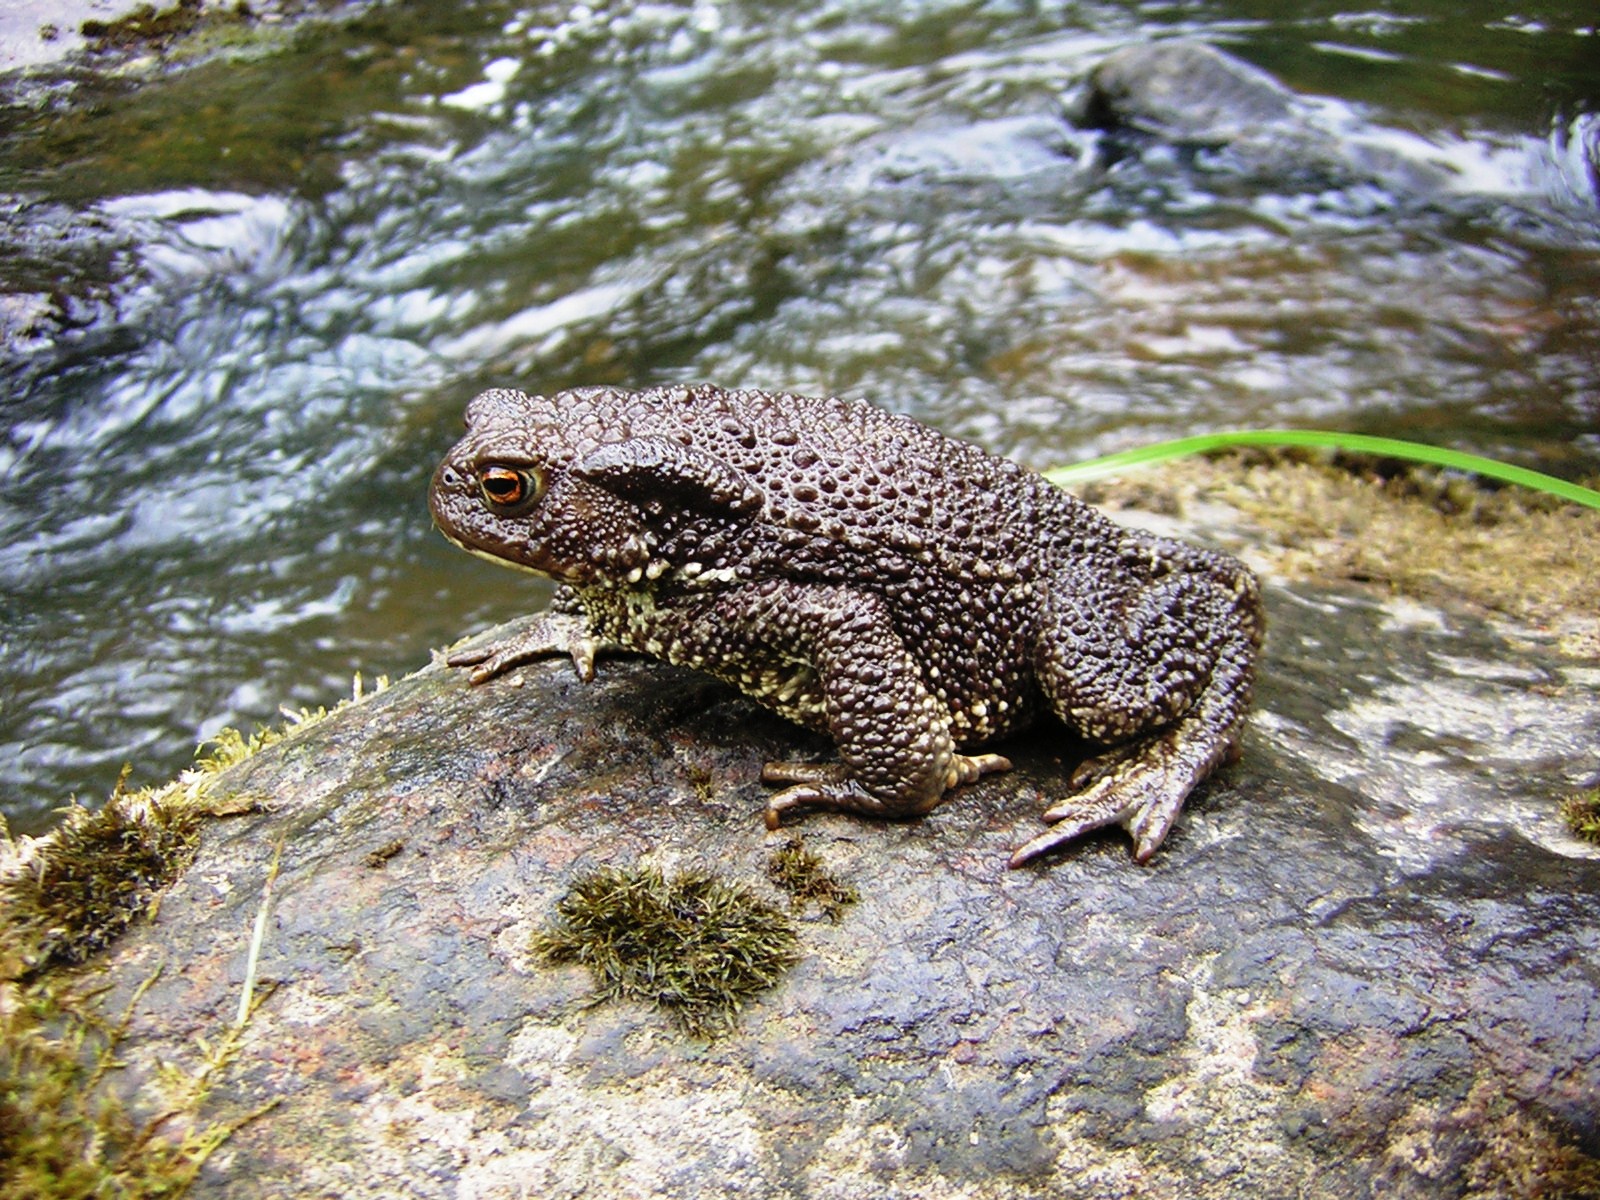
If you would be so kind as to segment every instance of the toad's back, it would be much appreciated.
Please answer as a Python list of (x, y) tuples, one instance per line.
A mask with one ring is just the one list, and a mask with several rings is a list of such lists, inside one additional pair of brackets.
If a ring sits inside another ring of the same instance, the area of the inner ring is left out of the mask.
[(765, 500), (764, 524), (833, 540), (835, 552), (852, 559), (874, 547), (960, 575), (971, 571), (1029, 579), (1061, 558), (1114, 557), (1124, 533), (1096, 511), (1013, 462), (861, 401), (701, 386), (624, 391), (600, 387), (575, 389), (550, 398), (534, 397), (535, 416), (579, 461), (602, 445), (632, 438), (670, 439), (740, 474)]

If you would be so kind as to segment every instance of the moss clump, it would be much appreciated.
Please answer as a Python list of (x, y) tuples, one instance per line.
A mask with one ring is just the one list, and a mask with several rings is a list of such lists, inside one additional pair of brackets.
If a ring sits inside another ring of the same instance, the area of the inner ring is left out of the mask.
[[(125, 791), (126, 772), (101, 811), (72, 804), (60, 826), (41, 837), (11, 837), (0, 819), (0, 1200), (77, 1200), (99, 1196), (141, 1200), (182, 1196), (208, 1158), (234, 1131), (274, 1105), (274, 1100), (231, 1121), (204, 1123), (198, 1115), (218, 1075), (235, 1058), (252, 1004), (247, 990), (238, 1020), (219, 1037), (195, 1041), (201, 1057), (192, 1069), (170, 1061), (138, 1087), (136, 1107), (159, 1115), (138, 1122), (104, 1078), (120, 1066), (118, 1051), (133, 1012), (152, 979), (139, 989), (121, 1020), (106, 1020), (97, 997), (46, 969), (82, 961), (105, 948), (152, 904), (193, 858), (202, 818), (243, 811), (249, 804), (238, 796), (212, 794), (220, 772), (330, 715), (320, 709), (283, 710), (288, 724), (247, 737), (230, 728), (202, 747), (194, 767), (162, 787)], [(334, 712), (368, 697), (358, 675), (352, 698), (335, 706)]]
[(1283, 463), (1247, 471), (1248, 492), (1238, 496), (1242, 506), (1279, 530), (1286, 546), (1281, 566), (1294, 574), (1364, 581), (1429, 602), (1469, 601), (1522, 620), (1540, 624), (1570, 617), (1593, 621), (1600, 613), (1593, 581), (1600, 565), (1600, 513), (1517, 490), (1484, 491), (1456, 478), (1431, 479), (1418, 471), (1392, 478), (1354, 476), (1335, 467)]
[(389, 860), (402, 852), (405, 846), (403, 841), (396, 839), (385, 843), (368, 853), (364, 858), (364, 864), (368, 867), (374, 869), (382, 869)]
[(57, 831), (52, 852), (40, 858), (37, 870), (0, 883), (0, 896), (8, 910), (10, 930), (23, 947), (30, 972), (79, 963), (104, 949), (147, 909), (160, 891), (176, 879), (193, 857), (198, 841), (199, 818), (194, 811), (153, 801), (137, 814), (120, 801), (120, 787), (109, 803), (98, 812), (74, 805)]
[(1561, 802), (1560, 813), (1573, 835), (1591, 843), (1600, 845), (1600, 785), (1568, 796)]
[(842, 883), (824, 868), (819, 857), (805, 847), (801, 837), (795, 836), (771, 854), (767, 866), (768, 877), (777, 886), (790, 895), (792, 908), (799, 909), (814, 901), (830, 921), (838, 922), (846, 909), (859, 901), (859, 892), (853, 887)]
[(1579, 1200), (1600, 1196), (1600, 1162), (1584, 1152), (1571, 1136), (1572, 1130), (1560, 1128), (1550, 1119), (1537, 1115), (1537, 1108), (1512, 1100), (1486, 1081), (1475, 1084), (1462, 1106), (1452, 1115), (1463, 1120), (1459, 1128), (1469, 1132), (1468, 1147), (1475, 1151), (1462, 1166), (1459, 1195), (1474, 1200), (1496, 1200), (1503, 1197), (1516, 1197), (1520, 1200)]
[(578, 963), (588, 968), (595, 982), (594, 1003), (620, 998), (641, 1000), (663, 1010), (690, 1034), (709, 1038), (730, 1029), (737, 1010), (751, 997), (773, 986), (798, 957), (796, 934), (790, 919), (740, 886), (694, 870), (667, 878), (656, 868), (607, 869), (579, 877), (556, 907), (556, 922), (533, 937), (533, 954), (547, 964)]

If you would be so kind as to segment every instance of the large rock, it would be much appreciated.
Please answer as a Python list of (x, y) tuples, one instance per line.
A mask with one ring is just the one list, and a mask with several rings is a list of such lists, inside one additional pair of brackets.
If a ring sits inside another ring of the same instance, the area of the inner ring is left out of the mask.
[(232, 1020), (270, 860), (283, 845), (260, 969), (273, 985), (200, 1115), (222, 1122), (279, 1101), (224, 1142), (194, 1187), (195, 1196), (871, 1196), (1418, 1197), (1582, 1194), (1600, 1150), (1600, 972), (1595, 953), (1600, 861), (1559, 826), (1553, 799), (1592, 772), (1600, 720), (1595, 666), (1470, 615), (1323, 585), (1270, 585), (1270, 632), (1257, 712), (1242, 761), (1205, 786), (1151, 865), (1136, 867), (1122, 835), (1098, 837), (1019, 872), (1003, 863), (1064, 786), (1076, 749), (1048, 730), (1013, 747), (1018, 769), (967, 787), (924, 820), (898, 825), (816, 814), (796, 828), (862, 899), (837, 922), (801, 920), (801, 961), (716, 1041), (688, 1037), (659, 1012), (631, 1002), (584, 1008), (585, 972), (534, 963), (528, 943), (576, 877), (606, 865), (704, 869), (761, 890), (772, 836), (762, 827), (761, 761), (828, 749), (704, 677), (638, 660), (607, 660), (588, 687), (557, 661), (475, 688), (438, 664), (233, 768), (221, 784), (261, 810), (213, 823), (189, 872), (101, 967), (113, 1013), (164, 966), (136, 1007), (114, 1082), (161, 1108), (159, 1064), (188, 1059)]

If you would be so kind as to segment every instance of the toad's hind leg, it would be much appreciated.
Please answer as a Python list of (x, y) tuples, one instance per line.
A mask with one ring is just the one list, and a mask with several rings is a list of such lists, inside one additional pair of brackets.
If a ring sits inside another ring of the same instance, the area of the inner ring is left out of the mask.
[[(725, 596), (708, 617), (724, 644), (736, 638), (734, 659), (800, 664), (788, 688), (752, 690), (755, 698), (794, 720), (827, 731), (836, 742), (841, 762), (835, 765), (768, 763), (762, 779), (790, 785), (770, 798), (765, 815), (769, 827), (776, 828), (786, 812), (810, 807), (831, 808), (882, 817), (908, 817), (931, 811), (950, 788), (1011, 765), (998, 755), (967, 756), (956, 751), (946, 708), (924, 685), (918, 666), (895, 627), (886, 602), (873, 593), (828, 586), (770, 583)], [(724, 677), (748, 689), (748, 675), (735, 671)]]
[(1136, 860), (1146, 862), (1161, 844), (1191, 791), (1236, 750), (1247, 710), (1261, 630), (1258, 586), (1253, 576), (1233, 560), (1184, 547), (1175, 570), (1141, 586), (1122, 602), (1068, 577), (1047, 597), (1045, 633), (1036, 652), (1036, 674), (1056, 713), (1073, 731), (1113, 747), (1078, 770), (1071, 781), (1082, 789), (1042, 814), (1053, 827), (1017, 849), (1010, 861), (1014, 867), (1096, 828), (1119, 824), (1134, 838)]

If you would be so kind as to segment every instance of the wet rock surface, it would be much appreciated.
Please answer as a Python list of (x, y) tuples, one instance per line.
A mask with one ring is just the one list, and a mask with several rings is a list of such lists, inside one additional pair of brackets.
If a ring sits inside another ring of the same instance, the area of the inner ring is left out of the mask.
[(224, 0), (14, 0), (0, 8), (0, 95), (19, 82), (10, 73), (50, 69), (68, 61), (100, 68), (119, 68), (138, 56), (164, 53), (210, 24), (230, 23), (271, 25), (337, 9), (352, 13), (362, 6), (358, 0), (253, 0), (248, 5)]
[[(162, 968), (136, 1008), (117, 1085), (130, 1087), (232, 1018), (270, 860), (283, 847), (259, 969), (270, 987), (203, 1116), (227, 1121), (276, 1098), (277, 1107), (237, 1130), (207, 1166), (195, 1195), (638, 1196), (1429, 1196), (1585, 1194), (1600, 1144), (1592, 1099), (1600, 1078), (1595, 910), (1600, 858), (1561, 829), (1554, 800), (1593, 775), (1600, 723), (1596, 666), (1473, 616), (1326, 587), (1269, 586), (1270, 631), (1257, 712), (1241, 761), (1205, 786), (1150, 866), (1135, 867), (1123, 835), (1098, 837), (1019, 872), (1003, 864), (1056, 796), (1079, 752), (1048, 730), (1006, 747), (1018, 769), (971, 785), (923, 820), (895, 825), (817, 814), (774, 836), (761, 826), (760, 763), (829, 749), (706, 678), (636, 659), (606, 659), (588, 687), (557, 661), (476, 688), (437, 664), (233, 769), (226, 786), (260, 810), (210, 825), (195, 865), (105, 966), (110, 1012)], [(838, 922), (801, 917), (801, 961), (718, 1041), (690, 1039), (659, 1012), (629, 1003), (584, 1008), (585, 973), (535, 965), (528, 944), (576, 876), (608, 865), (708, 870), (771, 896), (764, 861), (793, 831), (862, 897)]]

